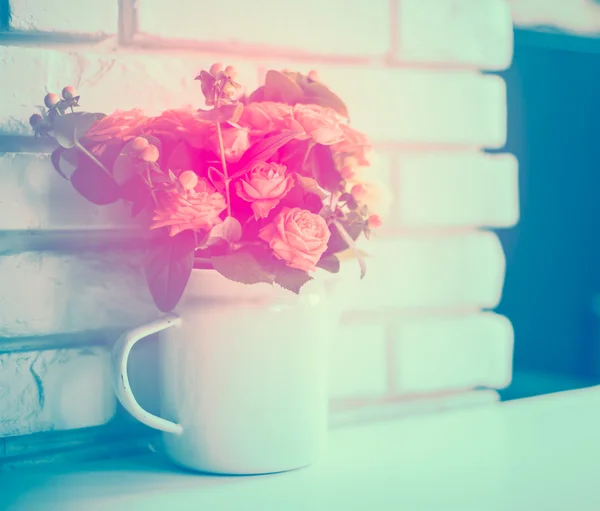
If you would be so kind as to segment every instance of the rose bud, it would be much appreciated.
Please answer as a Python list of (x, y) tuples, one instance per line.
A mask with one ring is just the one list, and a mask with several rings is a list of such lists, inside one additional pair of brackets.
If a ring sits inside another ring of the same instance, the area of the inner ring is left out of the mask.
[(140, 152), (144, 150), (145, 148), (149, 146), (149, 144), (148, 140), (142, 137), (136, 137), (132, 142), (131, 148), (133, 151)]
[(216, 63), (215, 63), (210, 67), (209, 72), (214, 76), (218, 75), (221, 71), (222, 71), (223, 67), (222, 63), (218, 63), (220, 62)]
[(231, 79), (235, 79), (237, 75), (237, 71), (234, 66), (230, 65), (226, 67), (224, 73), (227, 77)]
[(371, 228), (376, 228), (381, 227), (382, 223), (382, 221), (379, 215), (373, 214), (368, 219), (368, 226)]
[(226, 83), (226, 84), (223, 88), (223, 92), (222, 90), (223, 95), (229, 98), (230, 98), (235, 95), (236, 91), (236, 88), (230, 83)]
[(44, 98), (44, 103), (46, 107), (50, 109), (57, 105), (60, 101), (60, 97), (56, 94), (52, 93), (48, 93)]
[(318, 74), (316, 70), (310, 70), (308, 74), (308, 78), (310, 78), (312, 80), (317, 81), (318, 79)]
[(159, 152), (157, 147), (153, 145), (149, 145), (143, 149), (140, 153), (139, 158), (147, 162), (152, 163), (156, 162), (159, 158)]
[(31, 127), (35, 129), (38, 126), (43, 123), (43, 117), (39, 114), (33, 114), (29, 119), (29, 123)]
[(63, 88), (62, 92), (62, 96), (65, 100), (69, 100), (73, 99), (76, 95), (76, 89), (71, 86), (67, 86)]

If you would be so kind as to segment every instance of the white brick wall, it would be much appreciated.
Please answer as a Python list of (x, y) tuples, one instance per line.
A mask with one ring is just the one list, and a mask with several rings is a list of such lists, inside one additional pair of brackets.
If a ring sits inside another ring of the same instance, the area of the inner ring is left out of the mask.
[(500, 299), (504, 280), (505, 256), (496, 234), (476, 231), (467, 231), (454, 234), (409, 234), (361, 243), (361, 247), (369, 252), (367, 278), (358, 282), (359, 269), (355, 262), (345, 263), (341, 273), (344, 278), (335, 292), (336, 300), (342, 301), (349, 310), (407, 309), (411, 310), (430, 309), (475, 309), (496, 307)]
[(109, 360), (109, 351), (104, 348), (91, 347), (83, 349), (67, 349), (32, 352), (0, 353), (0, 437), (27, 434), (33, 432), (72, 429), (106, 424), (113, 416), (116, 409), (116, 402), (110, 381)]
[(104, 207), (98, 207), (90, 203), (75, 192), (70, 182), (60, 177), (53, 168), (48, 154), (18, 153), (0, 154), (0, 171), (2, 178), (2, 191), (0, 195), (0, 230), (6, 231), (31, 229), (38, 230), (95, 229), (114, 229), (117, 225), (121, 228), (136, 228), (145, 220), (140, 217), (132, 219), (130, 214), (131, 206), (122, 202)]
[(114, 252), (103, 254), (66, 255), (49, 253), (26, 252), (21, 254), (0, 256), (0, 274), (3, 280), (0, 290), (0, 337), (11, 337), (73, 332), (100, 328), (130, 326), (154, 318), (157, 314), (140, 270), (140, 255), (133, 252)]
[(216, 60), (226, 60), (238, 69), (240, 82), (253, 91), (258, 85), (258, 70), (253, 62), (234, 57), (230, 58), (219, 54), (192, 55), (188, 54), (177, 55), (144, 53), (124, 50), (116, 54), (112, 48), (91, 47), (89, 51), (76, 51), (33, 48), (14, 46), (0, 46), (0, 67), (3, 71), (3, 78), (0, 82), (0, 95), (6, 100), (0, 113), (0, 132), (30, 135), (31, 129), (28, 124), (29, 115), (36, 112), (35, 105), (42, 105), (46, 90), (59, 93), (65, 85), (74, 85), (81, 95), (80, 104), (84, 110), (108, 113), (118, 109), (125, 110), (138, 107), (142, 108), (150, 115), (156, 115), (166, 109), (192, 105), (203, 108), (203, 100), (198, 81), (193, 80), (200, 70), (206, 69)]
[(424, 62), (438, 62), (469, 65), (489, 69), (503, 69), (509, 66), (512, 58), (512, 22), (509, 7), (504, 0), (400, 0), (398, 9), (397, 24), (399, 33), (398, 40), (398, 53), (401, 60), (415, 63)]
[(36, 0), (11, 0), (12, 21), (11, 26), (16, 29), (81, 33), (95, 33), (116, 34), (118, 25), (118, 1), (88, 0), (74, 4), (70, 2), (40, 2)]
[(396, 215), (394, 219), (398, 226), (410, 228), (442, 227), (511, 227), (519, 220), (518, 167), (516, 159), (510, 155), (491, 156), (480, 153), (463, 152), (445, 153), (428, 152), (422, 153), (405, 154), (399, 157), (398, 162), (397, 206), (395, 210)]
[(541, 0), (508, 0), (515, 25), (521, 28), (528, 28), (549, 27), (586, 36), (596, 36), (600, 30), (600, 5), (594, 0), (570, 0), (565, 2)]
[(507, 318), (491, 313), (482, 313), (459, 316), (406, 318), (398, 319), (390, 318), (388, 326), (378, 322), (351, 323), (343, 326), (335, 343), (332, 360), (331, 392), (334, 399), (363, 399), (383, 396), (409, 396), (453, 390), (463, 390), (481, 386), (493, 388), (503, 388), (510, 384), (514, 334)]
[[(59, 92), (67, 83), (78, 87), (84, 109), (103, 112), (140, 107), (151, 114), (189, 104), (203, 107), (196, 73), (217, 60), (237, 66), (241, 82), (253, 91), (266, 69), (318, 70), (322, 80), (347, 102), (354, 126), (366, 132), (377, 144), (382, 173), (395, 198), (390, 218), (377, 240), (363, 244), (370, 254), (367, 278), (359, 284), (356, 264), (345, 263), (334, 299), (345, 311), (345, 322), (332, 355), (332, 398), (338, 402), (428, 395), (483, 386), (501, 388), (510, 382), (513, 333), (507, 318), (479, 311), (496, 307), (501, 297), (506, 261), (497, 235), (477, 229), (513, 226), (519, 219), (517, 163), (511, 155), (489, 156), (479, 150), (502, 147), (506, 140), (506, 94), (503, 80), (478, 71), (506, 69), (512, 57), (512, 27), (506, 0), (309, 1), (283, 8), (281, 1), (227, 2), (227, 17), (215, 18), (214, 2), (139, 0), (140, 30), (131, 48), (117, 47), (116, 38), (92, 47), (0, 46), (0, 97), (5, 98), (0, 113), (0, 134), (32, 134), (27, 122), (47, 90)], [(132, 325), (157, 315), (139, 271), (139, 259), (114, 252), (90, 254), (17, 252), (0, 255), (0, 338), (42, 336)], [(101, 424), (111, 418), (115, 401), (107, 389), (105, 352), (94, 347), (89, 354), (76, 349), (0, 354), (0, 436)], [(44, 155), (0, 153), (0, 236), (23, 230), (50, 235), (57, 230), (121, 230), (139, 227), (122, 206), (96, 207), (85, 202), (54, 171)], [(25, 0), (12, 0), (16, 28), (114, 34), (117, 26), (117, 1), (92, 2), (65, 15), (63, 4), (44, 7)], [(132, 365), (134, 381), (149, 381), (148, 366), (142, 358)], [(44, 391), (45, 406), (39, 403), (39, 385)], [(186, 39), (187, 51), (173, 49)]]
[(505, 317), (489, 313), (470, 315), (471, 316), (407, 320), (396, 322), (394, 336), (396, 362), (395, 367), (396, 392), (411, 394), (451, 390), (468, 389), (477, 386), (487, 386), (491, 388), (504, 388), (510, 383), (512, 375), (511, 368), (514, 335), (511, 324)]
[(164, 3), (160, 0), (140, 0), (140, 28), (142, 32), (166, 38), (183, 38), (213, 43), (220, 42), (300, 50), (304, 52), (349, 55), (384, 55), (389, 47), (391, 23), (389, 17), (390, 6), (388, 0), (374, 0), (367, 2), (360, 0), (305, 0), (301, 2), (282, 2), (278, 0), (233, 0), (227, 3), (226, 12), (207, 1), (191, 3), (184, 0), (170, 0), (169, 5), (169, 17), (164, 16)]

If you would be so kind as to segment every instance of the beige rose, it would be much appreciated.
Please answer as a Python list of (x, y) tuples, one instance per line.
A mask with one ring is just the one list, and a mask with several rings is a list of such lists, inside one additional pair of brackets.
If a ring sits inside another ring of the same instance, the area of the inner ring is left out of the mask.
[(236, 189), (239, 197), (248, 202), (252, 202), (252, 209), (256, 219), (262, 218), (266, 218), (271, 210), (278, 205), (280, 201), (290, 190), (294, 184), (293, 179), (291, 175), (286, 175), (286, 166), (275, 163), (258, 162), (252, 166), (245, 178), (239, 180), (236, 184)]
[(277, 258), (284, 260), (290, 267), (305, 271), (316, 271), (316, 265), (325, 251), (331, 234), (323, 217), (300, 208), (284, 208), (272, 221), (259, 232), (259, 237), (268, 243)]
[(307, 138), (312, 138), (316, 143), (324, 145), (333, 145), (342, 141), (344, 137), (343, 131), (341, 125), (342, 120), (340, 115), (332, 109), (316, 105), (296, 104), (293, 108), (293, 117), (288, 119), (288, 128), (294, 130), (305, 131)]
[(264, 133), (282, 130), (286, 127), (287, 119), (292, 117), (292, 107), (284, 103), (265, 101), (263, 102), (253, 102), (245, 105), (239, 124), (250, 128), (253, 132)]
[(218, 193), (205, 179), (199, 178), (191, 171), (185, 171), (178, 177), (184, 191), (182, 195), (175, 190), (162, 191), (157, 193), (158, 204), (154, 211), (153, 222), (150, 229), (155, 229), (170, 226), (170, 236), (174, 236), (180, 232), (189, 229), (193, 230), (197, 229), (208, 230), (221, 221), (219, 216), (227, 207), (226, 201), (222, 194)]

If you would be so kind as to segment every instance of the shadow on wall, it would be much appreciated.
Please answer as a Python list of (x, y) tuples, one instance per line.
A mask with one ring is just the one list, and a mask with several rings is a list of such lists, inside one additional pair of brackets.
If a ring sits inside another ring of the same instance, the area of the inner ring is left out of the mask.
[(507, 257), (507, 273), (503, 297), (498, 312), (511, 318), (515, 331), (515, 373), (513, 385), (503, 393), (505, 398), (519, 397), (585, 386), (600, 382), (600, 328), (594, 305), (600, 294), (600, 150), (600, 97), (597, 86), (600, 78), (600, 54), (520, 46), (516, 46), (513, 66), (503, 74), (508, 86), (508, 140), (506, 150), (515, 154), (520, 162), (521, 221), (515, 229), (499, 232)]

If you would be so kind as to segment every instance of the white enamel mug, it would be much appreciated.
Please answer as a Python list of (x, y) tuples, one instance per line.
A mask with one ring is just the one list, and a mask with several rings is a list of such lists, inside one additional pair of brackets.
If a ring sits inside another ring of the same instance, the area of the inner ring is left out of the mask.
[[(299, 295), (267, 284), (243, 285), (226, 279), (213, 270), (194, 270), (183, 297), (173, 313), (128, 331), (119, 338), (113, 350), (113, 385), (119, 401), (131, 415), (143, 423), (163, 432), (164, 453), (175, 463), (196, 471), (226, 474), (261, 474), (290, 470), (312, 464), (325, 448), (327, 433), (328, 400), (327, 377), (331, 340), (336, 317), (330, 313), (323, 288), (316, 279), (305, 285)], [(141, 408), (132, 393), (127, 372), (128, 359), (132, 348), (140, 340), (159, 331), (160, 340), (161, 418)]]

